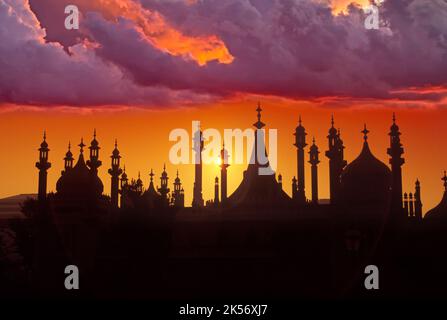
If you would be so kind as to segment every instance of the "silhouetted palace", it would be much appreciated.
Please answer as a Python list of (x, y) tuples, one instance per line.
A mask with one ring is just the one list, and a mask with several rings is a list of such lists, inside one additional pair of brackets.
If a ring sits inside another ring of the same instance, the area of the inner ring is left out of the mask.
[[(63, 265), (74, 264), (80, 268), (83, 294), (90, 297), (187, 298), (245, 297), (250, 298), (301, 298), (438, 297), (447, 295), (447, 282), (444, 274), (447, 269), (447, 175), (443, 177), (445, 192), (440, 204), (423, 215), (420, 182), (416, 180), (414, 191), (404, 193), (402, 186), (403, 147), (400, 130), (393, 115), (390, 131), (389, 166), (376, 158), (370, 148), (367, 125), (362, 131), (363, 147), (357, 158), (349, 163), (345, 160), (343, 140), (332, 119), (328, 135), (328, 148), (325, 154), (329, 160), (330, 200), (321, 200), (318, 196), (318, 166), (320, 162), (320, 151), (313, 139), (306, 159), (307, 133), (300, 119), (294, 134), (297, 153), (297, 176), (292, 179), (292, 197), (283, 191), (283, 177), (279, 175), (258, 175), (258, 169), (270, 165), (249, 164), (240, 184), (232, 194), (227, 194), (227, 181), (232, 169), (227, 163), (228, 153), (224, 146), (221, 152), (221, 176), (214, 181), (215, 198), (205, 201), (202, 194), (202, 163), (196, 164), (192, 206), (185, 208), (185, 192), (177, 171), (171, 190), (166, 167), (161, 174), (159, 186), (155, 187), (153, 170), (149, 175), (149, 186), (145, 188), (142, 178), (129, 180), (125, 168), (121, 168), (121, 158), (116, 141), (108, 171), (111, 177), (110, 197), (106, 195), (98, 171), (101, 166), (99, 143), (95, 133), (87, 152), (81, 139), (76, 161), (69, 145), (64, 161), (64, 168), (56, 185), (56, 193), (47, 194), (47, 172), (50, 168), (49, 149), (45, 136), (39, 150), (39, 161), (35, 164), (39, 171), (38, 201), (27, 201), (22, 208), (30, 222), (21, 227), (20, 231), (34, 239), (25, 245), (31, 277), (28, 294), (69, 295), (63, 288)], [(369, 291), (363, 286), (366, 265), (376, 265), (380, 271), (380, 289)], [(310, 164), (312, 182), (306, 186), (305, 175), (306, 161)], [(261, 109), (258, 105), (256, 131), (266, 126), (261, 120)], [(311, 188), (311, 199), (306, 198), (305, 187)], [(255, 142), (253, 153), (264, 144)], [(204, 150), (201, 138), (197, 149)]]

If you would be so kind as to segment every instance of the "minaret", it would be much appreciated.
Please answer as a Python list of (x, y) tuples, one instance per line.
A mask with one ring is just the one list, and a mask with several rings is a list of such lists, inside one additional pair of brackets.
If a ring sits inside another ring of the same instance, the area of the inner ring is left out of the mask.
[[(172, 197), (173, 205), (178, 208), (180, 208), (184, 207), (184, 193), (182, 187), (181, 181), (179, 177), (179, 173), (177, 169), (177, 174), (174, 183), (174, 189)], [(151, 172), (151, 184), (152, 182), (152, 177), (153, 175), (151, 170)]]
[(311, 165), (312, 187), (312, 203), (317, 204), (318, 204), (318, 164), (320, 163), (319, 158), (319, 153), (320, 153), (316, 144), (315, 143), (315, 138), (313, 138), (313, 143), (311, 147), (309, 152), (310, 158), (309, 162)]
[(389, 161), (391, 165), (392, 175), (392, 198), (391, 209), (396, 218), (405, 218), (405, 212), (401, 209), (403, 208), (402, 199), (402, 170), (401, 168), (405, 161), (402, 157), (404, 150), (401, 143), (400, 138), (401, 132), (400, 134), (399, 128), (396, 124), (395, 114), (393, 114), (393, 123), (390, 129), (390, 146), (387, 150), (388, 155), (391, 157)]
[(219, 202), (219, 178), (217, 177), (215, 177), (214, 194), (214, 205), (217, 206), (218, 206)]
[(126, 193), (128, 186), (128, 178), (126, 172), (125, 166), (124, 166), (120, 181), (121, 186), (120, 194), (121, 192), (121, 202), (120, 200), (121, 206), (119, 207), (124, 208), (125, 206), (125, 201)]
[(120, 160), (121, 158), (120, 153), (117, 147), (117, 140), (115, 140), (115, 147), (112, 153), (111, 160), (111, 169), (108, 170), (108, 172), (111, 176), (111, 202), (113, 207), (118, 208), (119, 185), (119, 177), (122, 173), (123, 172), (121, 168), (120, 167)]
[(90, 159), (86, 162), (88, 167), (89, 167), (96, 176), (98, 172), (98, 168), (102, 165), (102, 163), (99, 159), (99, 151), (100, 149), (98, 141), (96, 139), (96, 128), (94, 131), (93, 139), (89, 148), (90, 150)]
[(230, 165), (228, 164), (228, 160), (229, 156), (227, 151), (225, 148), (225, 144), (223, 144), (223, 147), (221, 151), (221, 166), (220, 164), (221, 170), (221, 199), (222, 205), (226, 204), (227, 198), (227, 169)]
[(297, 190), (297, 180), (295, 176), (294, 176), (292, 180), (292, 198), (295, 199), (296, 199), (297, 195), (296, 196)]
[(415, 217), (418, 219), (422, 219), (422, 204), (421, 197), (420, 182), (417, 178), (415, 185), (415, 191), (414, 195), (415, 201)]
[(71, 151), (71, 143), (69, 142), (68, 146), (68, 150), (65, 157), (64, 158), (64, 169), (61, 174), (63, 175), (64, 173), (69, 171), (69, 170), (73, 168), (73, 164), (74, 160), (73, 155)]
[(192, 204), (193, 208), (198, 208), (204, 206), (204, 201), (202, 193), (202, 153), (204, 146), (202, 132), (199, 127), (199, 131), (195, 133), (194, 139), (195, 169), (195, 178), (193, 190), (193, 200)]
[(404, 200), (404, 203), (403, 201), (404, 207), (404, 212), (406, 217), (410, 216), (409, 215), (409, 211), (408, 194), (406, 193), (405, 192), (403, 196)]
[(331, 128), (329, 129), (328, 142), (329, 148), (325, 154), (328, 159), (329, 157), (329, 164), (330, 186), (330, 198), (331, 204), (337, 203), (340, 186), (340, 176), (343, 170), (347, 163), (344, 159), (344, 147), (340, 132), (335, 129), (334, 124), (334, 118), (332, 115), (331, 124)]
[(306, 204), (305, 189), (305, 172), (304, 161), (305, 163), (304, 156), (304, 149), (307, 145), (306, 141), (306, 134), (305, 129), (302, 125), (301, 116), (299, 118), (299, 124), (294, 133), (295, 137), (295, 145), (297, 149), (297, 173), (298, 181), (296, 197), (296, 201), (300, 204)]
[(51, 163), (48, 162), (48, 154), (50, 150), (46, 141), (46, 132), (44, 132), (43, 141), (40, 146), (39, 151), (39, 162), (36, 162), (36, 166), (39, 170), (38, 187), (38, 199), (41, 203), (46, 200), (47, 188), (47, 170), (51, 167)]
[(138, 178), (136, 182), (136, 191), (140, 196), (143, 192), (143, 181), (142, 181), (140, 172), (138, 172)]
[(160, 181), (161, 185), (159, 189), (158, 187), (158, 191), (161, 195), (163, 203), (166, 207), (169, 204), (168, 195), (170, 191), (170, 190), (168, 187), (168, 179), (169, 181), (168, 175), (166, 171), (166, 165), (164, 165), (162, 175), (161, 173)]

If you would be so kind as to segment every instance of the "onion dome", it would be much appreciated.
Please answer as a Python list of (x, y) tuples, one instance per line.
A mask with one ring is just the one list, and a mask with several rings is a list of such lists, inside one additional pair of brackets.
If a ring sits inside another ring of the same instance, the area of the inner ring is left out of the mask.
[(340, 196), (344, 204), (352, 207), (359, 206), (375, 209), (386, 209), (389, 205), (391, 193), (392, 174), (390, 169), (373, 155), (370, 149), (367, 141), (369, 132), (366, 127), (362, 132), (364, 135), (364, 141), (363, 148), (359, 156), (345, 168), (341, 175), (341, 185)]
[(85, 146), (81, 139), (80, 148), (80, 153), (78, 161), (74, 167), (59, 178), (56, 185), (57, 194), (61, 197), (78, 198), (97, 198), (102, 195), (104, 187), (102, 181), (94, 174), (88, 168), (85, 162), (83, 154), (83, 149)]
[(114, 150), (112, 152), (112, 158), (121, 158), (120, 153), (117, 146), (117, 139), (115, 139), (115, 143)]
[(48, 147), (48, 143), (46, 141), (46, 131), (44, 131), (43, 140), (40, 146), (42, 150), (43, 149), (47, 149)]
[(335, 122), (334, 121), (334, 117), (332, 114), (331, 119), (331, 128), (329, 130), (329, 136), (337, 136), (337, 130), (334, 126)]
[(68, 146), (68, 150), (66, 154), (65, 160), (69, 160), (73, 159), (73, 153), (71, 151), (71, 143), (69, 142)]
[(440, 203), (434, 208), (427, 212), (424, 218), (432, 220), (438, 219), (447, 220), (447, 175), (445, 171), (444, 170), (444, 175), (442, 179), (444, 182), (445, 191), (444, 192), (443, 197)]
[(96, 138), (96, 129), (94, 129), (93, 141), (92, 139), (91, 143), (91, 147), (98, 147), (99, 145), (99, 143)]
[(124, 165), (122, 176), (121, 174), (121, 179), (122, 181), (126, 181), (126, 182), (128, 181), (128, 177), (127, 175), (125, 166)]

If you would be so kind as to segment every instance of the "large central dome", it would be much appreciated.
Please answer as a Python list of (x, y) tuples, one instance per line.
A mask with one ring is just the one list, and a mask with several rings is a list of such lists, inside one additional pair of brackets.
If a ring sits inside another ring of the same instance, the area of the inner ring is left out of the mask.
[(58, 195), (65, 198), (72, 198), (87, 199), (98, 198), (103, 193), (103, 184), (99, 177), (89, 170), (85, 163), (82, 152), (79, 157), (78, 161), (74, 167), (63, 174), (57, 182), (56, 187)]
[(390, 168), (375, 157), (370, 150), (367, 140), (367, 130), (365, 125), (364, 136), (364, 140), (363, 148), (359, 156), (347, 166), (341, 175), (341, 201), (346, 205), (356, 208), (363, 207), (381, 211), (386, 210), (389, 206), (391, 198), (391, 192), (392, 174)]

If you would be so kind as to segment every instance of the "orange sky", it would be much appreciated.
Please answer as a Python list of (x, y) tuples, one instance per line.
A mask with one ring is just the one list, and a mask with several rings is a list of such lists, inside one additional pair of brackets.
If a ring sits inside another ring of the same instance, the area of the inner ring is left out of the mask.
[[(100, 176), (104, 182), (106, 194), (110, 192), (110, 178), (107, 173), (110, 163), (110, 156), (116, 136), (129, 176), (136, 177), (140, 170), (144, 183), (148, 184), (150, 168), (154, 168), (158, 183), (163, 163), (167, 162), (171, 189), (175, 171), (178, 167), (186, 193), (186, 204), (191, 204), (194, 171), (191, 165), (174, 166), (168, 162), (168, 152), (173, 143), (168, 140), (169, 132), (175, 128), (185, 128), (191, 132), (191, 121), (200, 119), (203, 128), (215, 128), (223, 132), (224, 128), (248, 128), (257, 120), (255, 111), (257, 99), (249, 97), (205, 107), (158, 111), (139, 110), (107, 111), (90, 111), (80, 112), (43, 109), (39, 110), (19, 109), (12, 111), (3, 111), (0, 115), (0, 147), (2, 151), (0, 165), (3, 170), (3, 182), (0, 186), (0, 197), (23, 193), (35, 193), (37, 189), (37, 170), (34, 166), (38, 156), (37, 149), (42, 139), (42, 132), (46, 128), (50, 150), (50, 159), (52, 166), (49, 172), (49, 191), (55, 190), (55, 185), (63, 166), (63, 160), (69, 139), (75, 146), (83, 136), (87, 144), (91, 139), (93, 128), (97, 129), (101, 150), (100, 154), (103, 165), (100, 169)], [(422, 196), (425, 212), (440, 201), (443, 190), (441, 179), (442, 170), (447, 169), (445, 143), (447, 136), (445, 125), (447, 110), (418, 110), (402, 109), (397, 111), (398, 123), (402, 132), (406, 163), (403, 168), (404, 192), (413, 191), (415, 178), (420, 178), (422, 185)], [(334, 109), (318, 107), (309, 103), (301, 103), (263, 97), (261, 100), (264, 108), (263, 119), (268, 128), (278, 129), (278, 171), (284, 176), (284, 189), (290, 194), (292, 177), (296, 174), (296, 151), (293, 145), (293, 133), (300, 113), (308, 135), (308, 144), (314, 135), (320, 148), (322, 162), (319, 167), (320, 198), (328, 198), (328, 160), (323, 154), (327, 147), (326, 137), (330, 122), (330, 116)], [(341, 127), (346, 149), (346, 159), (351, 162), (358, 154), (363, 140), (360, 132), (365, 121), (369, 125), (371, 148), (376, 157), (387, 163), (388, 134), (392, 113), (390, 109), (352, 108), (335, 110), (336, 125)], [(207, 165), (204, 169), (204, 199), (213, 198), (213, 178), (220, 173), (216, 165)], [(243, 165), (229, 167), (229, 193), (233, 191), (241, 180)], [(306, 163), (306, 193), (310, 198), (310, 168)], [(72, 149), (77, 158), (78, 147)]]

